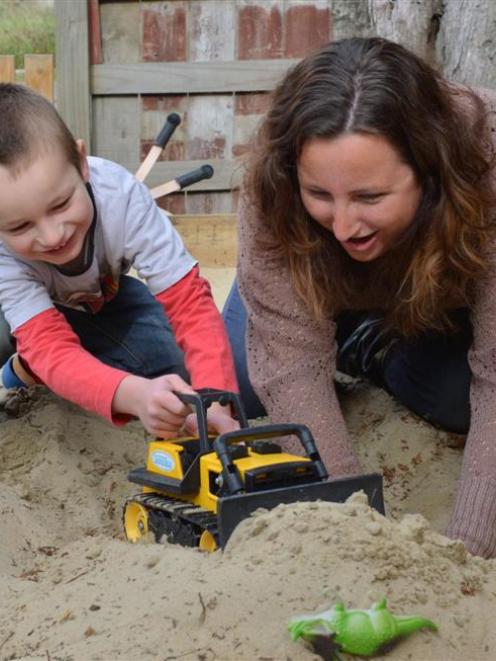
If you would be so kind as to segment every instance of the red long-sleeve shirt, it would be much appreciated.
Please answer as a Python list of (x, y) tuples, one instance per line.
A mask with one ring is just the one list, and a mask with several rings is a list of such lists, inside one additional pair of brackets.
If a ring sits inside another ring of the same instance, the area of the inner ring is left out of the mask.
[[(77, 336), (62, 314), (53, 307), (37, 315), (19, 327), (14, 334), (16, 338), (18, 352), (38, 380), (60, 396), (102, 416), (116, 424), (122, 424), (128, 420), (128, 416), (112, 414), (112, 402), (117, 388), (128, 373), (122, 370), (107, 366), (83, 348)], [(156, 295), (168, 318), (178, 344), (185, 354), (185, 363), (190, 375), (193, 388), (197, 389), (207, 387), (238, 391), (233, 360), (228, 338), (221, 318), (213, 300), (208, 282), (200, 276), (198, 266), (194, 268), (176, 284)]]

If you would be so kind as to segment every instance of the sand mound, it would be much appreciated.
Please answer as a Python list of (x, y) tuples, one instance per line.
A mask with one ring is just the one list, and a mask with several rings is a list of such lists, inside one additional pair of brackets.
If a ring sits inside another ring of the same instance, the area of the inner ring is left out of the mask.
[[(324, 610), (340, 599), (349, 607), (367, 608), (385, 595), (394, 614), (420, 614), (438, 623), (439, 632), (422, 631), (401, 642), (387, 657), (393, 659), (493, 659), (496, 637), (489, 619), (496, 597), (495, 563), (471, 557), (461, 544), (439, 535), (419, 513), (429, 509), (439, 496), (439, 468), (457, 467), (461, 453), (446, 446), (447, 438), (408, 416), (404, 421), (387, 396), (366, 390), (350, 394), (344, 403), (350, 425), (368, 469), (386, 465), (390, 470), (386, 497), (397, 520), (383, 517), (368, 508), (359, 494), (343, 505), (304, 503), (258, 512), (236, 529), (224, 553), (207, 554), (164, 544), (131, 545), (123, 540), (120, 522), (122, 501), (135, 489), (125, 479), (128, 469), (144, 462), (145, 436), (137, 422), (119, 431), (40, 390), (23, 416), (0, 424), (0, 506), (2, 529), (0, 540), (0, 659), (106, 659), (295, 660), (318, 659), (302, 642), (292, 643), (287, 632), (287, 620), (296, 614)], [(441, 528), (450, 504), (444, 497), (444, 508), (438, 507), (437, 527)], [(416, 507), (414, 495), (422, 484), (421, 508)], [(382, 417), (376, 420), (372, 436), (371, 415)]]

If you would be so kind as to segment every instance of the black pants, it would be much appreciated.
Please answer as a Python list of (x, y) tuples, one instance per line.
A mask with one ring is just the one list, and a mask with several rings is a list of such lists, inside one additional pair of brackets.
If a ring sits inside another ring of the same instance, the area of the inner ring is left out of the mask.
[[(344, 313), (337, 318), (338, 369), (353, 376), (364, 377), (384, 388), (407, 408), (440, 428), (462, 434), (468, 431), (470, 420), (469, 392), (471, 376), (467, 355), (472, 342), (472, 329), (467, 310), (457, 310), (454, 316), (457, 332), (449, 334), (429, 332), (414, 340), (397, 339), (391, 342), (385, 341), (382, 336), (380, 323), (368, 323), (377, 321), (378, 316), (367, 312)], [(233, 350), (242, 399), (249, 417), (256, 417), (265, 414), (265, 410), (253, 389), (248, 377), (245, 346), (246, 312), (235, 282), (226, 302), (223, 315)], [(367, 360), (349, 360), (348, 350), (354, 352), (357, 343), (361, 343), (360, 352), (367, 354)], [(361, 325), (363, 332), (357, 332)]]
[[(463, 434), (467, 433), (470, 422), (470, 389), (471, 373), (467, 357), (472, 341), (472, 327), (467, 309), (453, 311), (452, 317), (456, 330), (450, 333), (427, 332), (415, 339), (391, 338), (381, 332), (380, 316), (374, 313), (344, 313), (337, 318), (338, 370), (353, 376), (364, 377), (386, 390), (406, 407), (424, 419), (445, 430)], [(350, 353), (357, 352), (357, 361), (350, 357)], [(356, 346), (363, 342), (363, 347)], [(366, 351), (368, 356), (363, 360)]]
[[(161, 375), (174, 373), (189, 381), (189, 377), (184, 364), (183, 354), (177, 344), (172, 330), (161, 305), (157, 302), (144, 283), (133, 277), (122, 274), (116, 295), (94, 314), (58, 305), (56, 307), (65, 317), (72, 329), (78, 336), (83, 348), (107, 365), (148, 378), (154, 378)], [(8, 326), (5, 324), (0, 347), (4, 347), (2, 358), (6, 361), (15, 350), (13, 341), (8, 332)]]

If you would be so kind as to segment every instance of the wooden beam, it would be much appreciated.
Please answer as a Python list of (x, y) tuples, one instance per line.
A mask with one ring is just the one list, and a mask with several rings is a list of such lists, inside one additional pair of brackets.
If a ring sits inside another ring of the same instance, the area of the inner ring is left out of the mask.
[(57, 73), (57, 108), (71, 131), (76, 138), (82, 138), (91, 153), (91, 101), (89, 85), (88, 11), (87, 0), (55, 0), (56, 35)]
[(267, 91), (272, 89), (280, 78), (285, 74), (288, 68), (300, 61), (295, 59), (272, 59), (266, 60), (235, 61), (225, 62), (193, 62), (189, 63), (177, 62), (171, 63), (164, 62), (93, 65), (90, 70), (92, 95), (123, 94), (154, 94), (213, 93)]
[(52, 102), (55, 95), (53, 93), (54, 79), (53, 54), (26, 54), (24, 57), (25, 79), (25, 84)]
[(188, 191), (204, 191), (229, 190), (239, 187), (243, 173), (242, 165), (238, 162), (228, 159), (207, 159), (203, 161), (198, 160), (180, 161), (165, 161), (156, 163), (149, 175), (146, 183), (151, 189), (180, 175), (196, 169), (200, 167), (204, 164), (208, 164), (212, 166), (214, 170), (214, 174), (212, 178), (203, 180), (187, 188)]
[[(172, 161), (160, 161), (156, 163), (147, 178), (146, 183), (148, 187), (153, 188), (171, 180), (182, 174), (192, 171), (205, 164), (211, 165), (214, 170), (213, 178), (203, 180), (188, 187), (186, 191), (212, 191), (231, 190), (239, 187), (243, 176), (243, 163), (230, 159), (206, 159), (204, 160)], [(121, 160), (117, 161), (131, 172), (135, 172), (139, 164), (138, 162)], [(103, 158), (108, 158), (111, 156), (104, 153)], [(97, 154), (102, 155), (100, 149)]]
[(136, 172), (139, 156), (139, 136), (140, 124), (139, 117), (140, 101), (138, 96), (114, 96), (112, 97), (95, 97), (92, 101), (92, 148), (95, 155), (114, 161), (127, 167), (132, 172)]
[(6, 83), (10, 83), (15, 82), (15, 57), (12, 55), (0, 55), (0, 82)]

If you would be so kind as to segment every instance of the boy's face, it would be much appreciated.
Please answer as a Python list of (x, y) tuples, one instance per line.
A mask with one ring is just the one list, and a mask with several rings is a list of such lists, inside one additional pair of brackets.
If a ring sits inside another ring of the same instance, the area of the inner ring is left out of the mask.
[(0, 239), (13, 253), (26, 260), (45, 262), (56, 265), (64, 265), (77, 258), (82, 249), (85, 237), (93, 218), (93, 206), (85, 184), (89, 179), (89, 171), (83, 142), (78, 140), (78, 148), (80, 153), (82, 177), (59, 148), (43, 153), (22, 170), (14, 174), (7, 167), (0, 166)]

